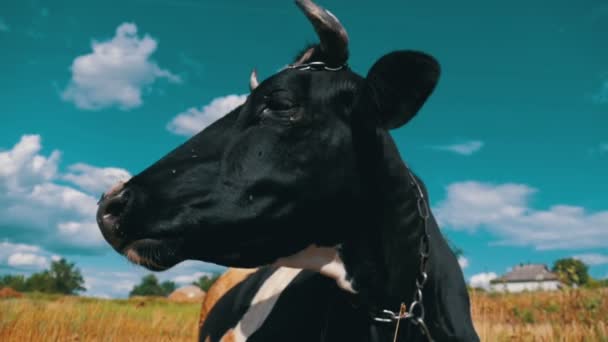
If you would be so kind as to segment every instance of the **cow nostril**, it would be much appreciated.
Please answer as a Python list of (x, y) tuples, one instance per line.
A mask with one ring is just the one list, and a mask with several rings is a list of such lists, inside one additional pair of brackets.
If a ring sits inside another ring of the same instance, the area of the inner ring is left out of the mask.
[(105, 214), (115, 217), (120, 217), (125, 210), (129, 201), (130, 196), (130, 192), (126, 189), (110, 200), (105, 209)]
[(110, 203), (109, 203), (107, 207), (106, 208), (106, 214), (115, 217), (119, 217), (122, 213), (125, 207), (125, 203), (121, 201), (114, 201)]

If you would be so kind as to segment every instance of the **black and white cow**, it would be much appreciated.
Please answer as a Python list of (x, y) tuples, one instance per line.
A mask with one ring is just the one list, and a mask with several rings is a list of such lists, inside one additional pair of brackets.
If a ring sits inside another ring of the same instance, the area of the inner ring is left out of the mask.
[(308, 0), (296, 0), (317, 31), (321, 43), (306, 48), (290, 66), (260, 83), (252, 77), (253, 89), (246, 102), (128, 181), (109, 190), (100, 201), (97, 220), (104, 236), (114, 249), (135, 263), (160, 272), (188, 258), (235, 267), (263, 267), (225, 295), (213, 309), (201, 330), (200, 341), (392, 341), (396, 333), (398, 341), (478, 341), (471, 319), (468, 294), (457, 259), (445, 241), (432, 215), (425, 219), (429, 204), (421, 181), (413, 175), (403, 161), (388, 131), (403, 125), (412, 119), (436, 86), (440, 66), (431, 56), (415, 51), (398, 51), (382, 56), (363, 78), (348, 67), (348, 35), (335, 16)]

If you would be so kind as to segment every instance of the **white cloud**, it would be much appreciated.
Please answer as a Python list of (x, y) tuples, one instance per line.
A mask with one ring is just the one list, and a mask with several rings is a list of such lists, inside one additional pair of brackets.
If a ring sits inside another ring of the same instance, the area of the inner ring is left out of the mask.
[(211, 277), (213, 273), (205, 272), (194, 272), (196, 273), (182, 275), (175, 277), (172, 279), (175, 283), (182, 284), (189, 284), (198, 280), (200, 277), (205, 276)]
[(478, 288), (489, 289), (490, 281), (495, 279), (497, 278), (497, 274), (493, 272), (488, 272), (490, 273), (482, 273), (476, 274), (471, 277), (469, 281), (469, 285), (474, 288)]
[(96, 110), (113, 106), (117, 106), (125, 111), (142, 105), (142, 91), (159, 79), (166, 79), (172, 82), (180, 82), (180, 78), (169, 71), (161, 68), (150, 58), (157, 48), (157, 42), (147, 34), (141, 39), (137, 33), (137, 26), (132, 23), (122, 23), (116, 30), (116, 34), (111, 40), (100, 42), (93, 41), (91, 53), (77, 57), (71, 65), (72, 77), (70, 83), (62, 94), (63, 99), (74, 103), (78, 108), (88, 110)]
[(48, 266), (48, 259), (45, 257), (30, 253), (22, 253), (21, 252), (10, 255), (7, 261), (7, 265), (14, 267), (27, 267), (44, 268)]
[(116, 292), (129, 292), (133, 289), (137, 282), (133, 281), (125, 280), (123, 281), (116, 282), (112, 284), (112, 290)]
[(469, 262), (468, 258), (461, 256), (458, 258), (458, 262), (461, 268), (464, 269), (465, 269), (469, 266)]
[(82, 216), (87, 216), (92, 213), (95, 213), (97, 207), (95, 199), (89, 195), (67, 186), (59, 185), (52, 183), (35, 184), (31, 189), (31, 191), (26, 197), (34, 203), (35, 203), (45, 207), (73, 212)]
[(447, 196), (434, 210), (439, 223), (452, 229), (473, 231), (482, 228), (489, 230), (502, 238), (497, 244), (520, 245), (531, 245), (540, 250), (555, 249), (593, 248), (608, 246), (608, 211), (589, 212), (582, 207), (562, 204), (554, 205), (544, 210), (532, 208), (529, 204), (531, 195), (537, 190), (523, 184), (493, 184), (470, 181), (451, 184), (447, 189)]
[[(125, 174), (127, 171), (115, 172), (113, 168), (102, 169), (78, 164), (70, 170), (79, 172), (64, 176), (58, 172), (60, 152), (54, 151), (48, 156), (40, 154), (42, 148), (39, 135), (24, 135), (12, 148), (0, 153), (0, 231), (4, 237), (8, 237), (15, 241), (37, 243), (44, 242), (45, 248), (55, 249), (59, 252), (65, 249), (95, 251), (95, 247), (100, 248), (106, 247), (95, 221), (96, 207), (96, 197), (67, 185), (58, 184), (57, 180), (70, 180), (89, 190), (96, 190), (103, 184), (107, 184), (114, 174)], [(98, 175), (97, 182), (89, 178)]]
[(585, 254), (575, 255), (573, 258), (577, 259), (583, 262), (589, 266), (594, 266), (608, 264), (608, 255), (605, 255), (597, 253), (587, 253), (589, 254)]
[(83, 190), (92, 193), (101, 193), (106, 191), (119, 181), (127, 181), (131, 176), (129, 172), (123, 169), (111, 167), (101, 168), (82, 163), (77, 163), (69, 167), (70, 173), (65, 174), (62, 178), (76, 185)]
[(600, 89), (592, 97), (593, 102), (597, 104), (608, 104), (608, 80), (604, 81)]
[(100, 299), (104, 299), (108, 300), (113, 298), (109, 295), (105, 293), (94, 293), (92, 294), (88, 294), (88, 296)]
[(82, 273), (84, 277), (86, 292), (84, 293), (88, 296), (101, 297), (99, 296), (122, 297), (127, 297), (129, 293), (138, 282), (141, 277), (140, 272), (100, 272), (83, 269)]
[(57, 172), (57, 166), (60, 156), (59, 151), (54, 151), (47, 157), (37, 154), (41, 149), (40, 136), (36, 135), (23, 135), (20, 140), (11, 150), (0, 152), (0, 187), (12, 194), (21, 192), (35, 184), (41, 183), (54, 178)]
[(0, 20), (0, 32), (10, 32), (10, 27), (1, 17)]
[(70, 221), (66, 222), (59, 222), (56, 227), (58, 228), (59, 236), (63, 239), (76, 243), (81, 247), (92, 246), (105, 246), (104, 242), (102, 238), (97, 224), (93, 221), (87, 221), (79, 222)]
[(448, 151), (456, 153), (462, 155), (471, 155), (480, 150), (484, 146), (484, 142), (477, 140), (473, 140), (475, 141), (470, 141), (458, 144), (439, 146), (432, 147), (435, 148), (433, 149)]
[(48, 260), (49, 253), (40, 248), (39, 246), (33, 245), (15, 243), (11, 243), (7, 241), (0, 242), (0, 263), (11, 267), (22, 268), (32, 268), (37, 269), (47, 267), (49, 263)]
[(24, 244), (18, 244), (12, 243), (5, 241), (0, 242), (0, 261), (7, 258), (14, 253), (22, 252), (35, 253), (39, 252), (41, 250), (39, 246)]
[(248, 95), (230, 95), (213, 99), (210, 103), (199, 109), (193, 107), (184, 112), (179, 114), (167, 125), (167, 129), (173, 133), (186, 136), (190, 136), (196, 134), (246, 101)]
[[(86, 292), (87, 295), (97, 297), (107, 297), (111, 296), (118, 297), (126, 297), (136, 284), (137, 278), (136, 274), (125, 274), (121, 272), (113, 272), (105, 273), (103, 272), (94, 276), (86, 275), (84, 276)], [(82, 273), (87, 273), (86, 271)]]

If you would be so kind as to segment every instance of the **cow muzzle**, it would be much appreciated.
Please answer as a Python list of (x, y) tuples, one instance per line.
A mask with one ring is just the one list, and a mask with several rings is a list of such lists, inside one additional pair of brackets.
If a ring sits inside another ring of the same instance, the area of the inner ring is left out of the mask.
[(126, 187), (124, 182), (120, 182), (113, 187), (107, 192), (102, 195), (98, 203), (97, 222), (104, 237), (114, 249), (121, 253), (127, 239), (127, 233), (124, 228), (123, 221), (127, 212), (132, 205), (134, 199), (133, 190)]

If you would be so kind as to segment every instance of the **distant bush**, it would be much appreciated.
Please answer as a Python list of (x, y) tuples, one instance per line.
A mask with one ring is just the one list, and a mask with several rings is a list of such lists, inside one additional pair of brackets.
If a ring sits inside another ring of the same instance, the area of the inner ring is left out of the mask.
[(3, 275), (5, 276), (0, 276), (0, 288), (3, 287), (8, 287), (20, 292), (24, 292), (27, 291), (27, 287), (26, 283), (27, 279), (25, 276), (21, 275)]
[(203, 291), (207, 292), (213, 283), (218, 279), (220, 275), (218, 274), (214, 274), (210, 276), (205, 275), (200, 277), (197, 281), (193, 282), (192, 285), (195, 285), (202, 289)]
[(79, 269), (74, 266), (76, 265), (63, 259), (52, 262), (49, 269), (38, 273), (34, 273), (28, 277), (21, 275), (5, 275), (0, 277), (0, 287), (9, 287), (20, 292), (31, 292), (52, 293), (70, 295), (75, 295), (79, 292), (85, 290), (84, 286), (84, 280)]
[(528, 308), (518, 308), (516, 307), (512, 310), (514, 317), (520, 318), (521, 322), (528, 324), (532, 324), (535, 322), (535, 318), (533, 312)]
[(130, 297), (135, 296), (161, 296), (165, 297), (175, 290), (176, 286), (174, 282), (167, 281), (160, 283), (154, 274), (150, 274), (143, 277), (140, 283), (133, 288), (129, 295)]
[(561, 281), (570, 286), (579, 286), (587, 284), (591, 278), (588, 272), (588, 266), (580, 260), (572, 258), (565, 258), (554, 261), (553, 272), (557, 273)]
[(593, 289), (603, 288), (608, 287), (608, 279), (596, 279), (590, 278), (586, 285), (585, 286), (586, 288)]

